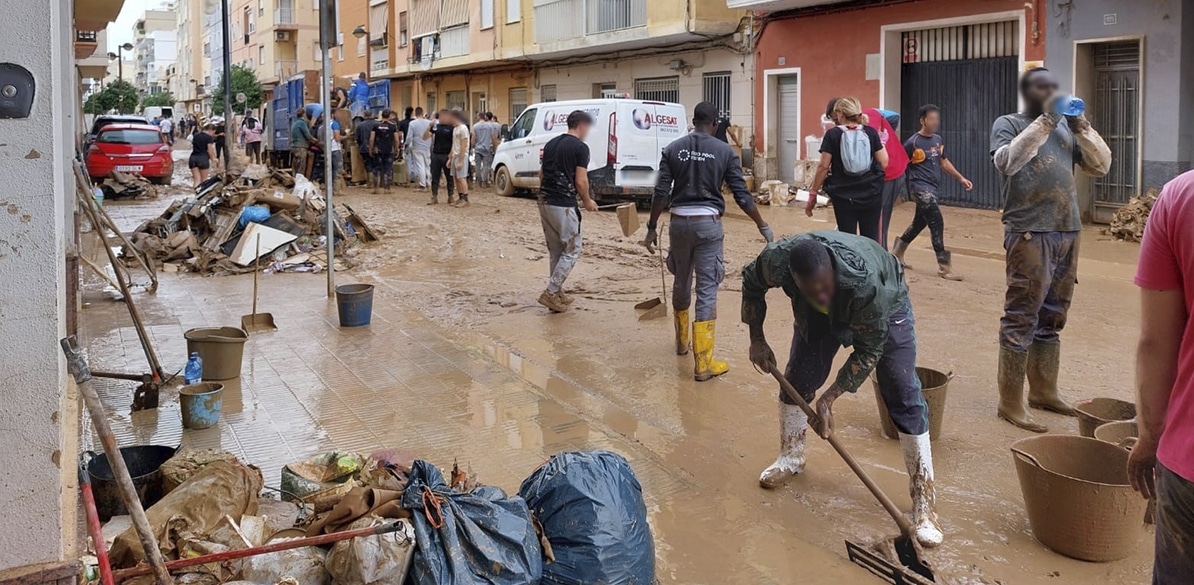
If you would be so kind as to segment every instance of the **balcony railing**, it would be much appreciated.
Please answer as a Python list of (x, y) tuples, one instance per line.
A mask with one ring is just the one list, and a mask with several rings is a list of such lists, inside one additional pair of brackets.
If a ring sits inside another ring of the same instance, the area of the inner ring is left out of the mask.
[(297, 60), (280, 60), (275, 62), (275, 67), (274, 74), (281, 79), (284, 79), (293, 76), (299, 72), (299, 64)]
[[(644, 26), (646, 25), (646, 0), (536, 0), (534, 9), (536, 26), (535, 35), (537, 43), (560, 41), (578, 38), (584, 36)], [(583, 20), (574, 17), (578, 14), (586, 15)]]
[(296, 24), (294, 10), (293, 8), (277, 8), (274, 13), (274, 25), (292, 25)]

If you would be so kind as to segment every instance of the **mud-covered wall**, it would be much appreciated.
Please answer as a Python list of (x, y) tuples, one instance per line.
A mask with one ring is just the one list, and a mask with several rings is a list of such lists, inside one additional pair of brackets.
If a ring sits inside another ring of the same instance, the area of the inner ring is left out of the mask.
[[(1093, 41), (1143, 37), (1142, 67), (1143, 123), (1139, 138), (1143, 146), (1141, 172), (1141, 189), (1160, 185), (1191, 166), (1194, 155), (1194, 86), (1194, 79), (1189, 73), (1194, 61), (1194, 3), (1177, 0), (1085, 0), (1071, 4), (1071, 8), (1048, 12), (1048, 33), (1046, 45), (1046, 66), (1055, 72), (1064, 87), (1070, 87), (1075, 77), (1075, 66), (1083, 67), (1079, 46)], [(1079, 69), (1077, 77), (1081, 78), (1085, 72)]]
[(66, 197), (72, 196), (71, 165), (77, 88), (71, 43), (72, 25), (71, 2), (30, 2), (26, 0), (0, 0), (0, 39), (0, 63), (15, 63), (31, 71), (36, 81), (36, 97), (28, 119), (0, 119), (0, 284), (0, 416), (0, 512), (0, 568), (59, 560), (72, 553), (75, 531), (75, 480), (75, 450), (70, 447), (77, 422), (67, 405), (64, 362), (57, 344), (64, 331), (65, 287), (64, 253), (68, 238)]

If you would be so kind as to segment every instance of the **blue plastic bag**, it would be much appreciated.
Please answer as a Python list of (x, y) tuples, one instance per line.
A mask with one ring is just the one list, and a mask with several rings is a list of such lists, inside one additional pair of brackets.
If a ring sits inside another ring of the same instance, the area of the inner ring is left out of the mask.
[(260, 223), (264, 222), (270, 218), (270, 211), (267, 205), (252, 205), (244, 207), (238, 219), (238, 227), (244, 229), (250, 223)]
[(609, 451), (560, 452), (524, 481), (519, 491), (542, 526), (544, 534), (552, 546), (555, 561), (544, 566), (543, 583), (565, 585), (651, 585), (655, 578), (655, 561), (653, 539), (648, 522), (640, 484), (626, 459)]
[(542, 550), (525, 501), (519, 496), (507, 496), (499, 487), (481, 486), (468, 493), (455, 492), (447, 485), (438, 467), (421, 460), (416, 460), (402, 498), (402, 507), (412, 510), (416, 537), (416, 547), (408, 583), (414, 585), (538, 585), (543, 569)]

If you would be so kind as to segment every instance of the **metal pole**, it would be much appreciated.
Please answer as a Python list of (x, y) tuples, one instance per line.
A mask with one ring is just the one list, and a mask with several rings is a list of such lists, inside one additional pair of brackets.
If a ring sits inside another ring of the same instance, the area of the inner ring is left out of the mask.
[(326, 211), (327, 219), (326, 226), (327, 248), (327, 298), (334, 298), (335, 292), (334, 242), (335, 238), (333, 192), (335, 180), (332, 174), (330, 143), (334, 139), (331, 128), (330, 95), (330, 88), (332, 76), (330, 53), (336, 34), (332, 29), (335, 11), (335, 0), (320, 0), (321, 5), (320, 16), (320, 46), (322, 54), (322, 62), (320, 99), (323, 107), (323, 126), (325, 142), (323, 146), (324, 160), (324, 176), (326, 188)]
[(229, 0), (221, 0), (222, 20), (223, 64), (225, 132), (224, 141), (224, 170), (226, 174), (229, 168), (231, 148), (228, 129), (227, 117), (233, 117), (231, 93), (231, 60), (230, 19)]

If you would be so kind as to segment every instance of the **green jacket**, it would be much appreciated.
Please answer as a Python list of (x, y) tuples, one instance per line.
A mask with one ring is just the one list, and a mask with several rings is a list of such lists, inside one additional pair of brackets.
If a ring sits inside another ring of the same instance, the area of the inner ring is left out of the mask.
[(874, 241), (860, 236), (834, 231), (815, 231), (786, 238), (767, 245), (763, 252), (743, 269), (742, 318), (745, 323), (762, 322), (766, 314), (766, 292), (772, 288), (782, 288), (791, 300), (796, 326), (806, 340), (810, 316), (815, 310), (799, 291), (789, 268), (789, 253), (794, 244), (801, 239), (813, 238), (827, 247), (834, 262), (837, 279), (836, 293), (829, 308), (830, 334), (846, 347), (853, 346), (854, 350), (838, 374), (836, 382), (839, 387), (850, 392), (856, 391), (869, 375), (882, 355), (888, 332), (889, 317), (908, 303), (908, 295), (902, 268), (894, 257)]
[(306, 120), (302, 119), (296, 118), (292, 124), (291, 129), (291, 141), (290, 145), (291, 149), (303, 149), (307, 148), (311, 145), (313, 137), (310, 127)]

